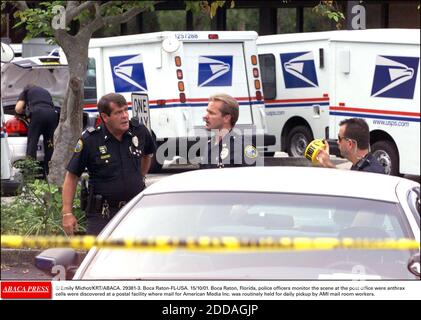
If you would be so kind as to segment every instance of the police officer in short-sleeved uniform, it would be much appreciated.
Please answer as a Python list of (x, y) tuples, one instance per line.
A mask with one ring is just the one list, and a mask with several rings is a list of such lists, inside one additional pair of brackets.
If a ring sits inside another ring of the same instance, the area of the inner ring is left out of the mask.
[[(150, 163), (150, 158), (156, 150), (154, 140), (146, 127), (136, 121), (131, 120), (128, 129), (122, 133), (120, 140), (110, 132), (109, 126), (105, 122), (95, 129), (91, 129), (84, 133), (77, 143), (74, 154), (67, 167), (68, 173), (72, 177), (80, 177), (86, 167), (89, 175), (89, 194), (86, 211), (88, 225), (87, 234), (98, 234), (121, 207), (144, 189), (144, 176), (148, 171)], [(118, 99), (124, 99), (121, 95), (110, 94), (105, 96), (111, 103), (116, 101), (119, 106), (124, 104), (127, 112), (127, 103)], [(67, 203), (65, 204), (65, 191), (63, 186), (63, 227), (65, 224), (66, 214), (72, 215), (69, 208), (69, 198), (66, 198)], [(123, 115), (121, 122), (125, 124), (128, 116)], [(142, 165), (142, 161), (148, 162), (145, 169)]]
[(55, 110), (51, 95), (47, 90), (41, 87), (33, 85), (29, 85), (20, 93), (15, 109), (18, 114), (26, 114), (30, 120), (28, 128), (28, 134), (26, 155), (33, 159), (37, 159), (37, 147), (40, 135), (43, 135), (44, 153), (44, 166), (45, 174), (48, 175), (48, 163), (51, 159), (53, 152), (53, 136), (58, 123), (58, 114)]
[(209, 139), (207, 145), (207, 152), (200, 166), (203, 169), (248, 166), (256, 166), (258, 157), (258, 153), (254, 144), (250, 141), (246, 141), (247, 139), (242, 135), (237, 132), (234, 128), (217, 143), (215, 142), (215, 138)]
[(202, 155), (202, 159), (200, 167), (204, 169), (213, 168), (233, 167), (242, 166), (255, 166), (258, 158), (258, 153), (254, 143), (248, 138), (243, 135), (235, 126), (239, 116), (239, 104), (234, 98), (226, 94), (217, 94), (210, 97), (207, 109), (206, 114), (203, 118), (207, 130), (212, 132), (215, 135), (207, 141), (206, 151)]

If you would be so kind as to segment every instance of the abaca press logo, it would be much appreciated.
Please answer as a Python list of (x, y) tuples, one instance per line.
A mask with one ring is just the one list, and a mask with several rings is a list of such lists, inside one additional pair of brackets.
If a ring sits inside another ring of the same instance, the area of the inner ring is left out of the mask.
[(116, 92), (124, 92), (143, 91), (147, 91), (147, 88), (144, 70), (142, 57), (139, 53), (139, 55), (131, 55), (111, 57), (109, 58), (112, 71), (114, 86)]
[(374, 97), (398, 98), (405, 99), (413, 99), (419, 62), (419, 57), (386, 56), (376, 56), (376, 64), (372, 87), (371, 96)]

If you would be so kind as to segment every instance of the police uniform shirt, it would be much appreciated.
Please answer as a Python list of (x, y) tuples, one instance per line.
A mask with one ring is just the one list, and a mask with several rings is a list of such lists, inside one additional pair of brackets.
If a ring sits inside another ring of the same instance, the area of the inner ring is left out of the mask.
[(49, 92), (43, 88), (36, 86), (28, 88), (21, 92), (18, 99), (19, 100), (25, 101), (25, 104), (31, 106), (31, 108), (40, 107), (48, 107), (53, 108), (54, 106), (52, 99), (52, 98)]
[(147, 128), (142, 124), (135, 126), (131, 123), (130, 128), (123, 136), (120, 142), (109, 132), (104, 124), (96, 129), (85, 132), (79, 140), (75, 148), (73, 156), (67, 167), (68, 171), (78, 176), (80, 176), (87, 167), (89, 178), (89, 183), (93, 185), (93, 190), (94, 194), (101, 194), (106, 200), (127, 201), (131, 199), (141, 191), (144, 187), (141, 177), (141, 157), (144, 155), (149, 155), (154, 153), (156, 149), (154, 141)]
[(247, 138), (245, 138), (232, 131), (224, 136), (219, 143), (215, 144), (215, 138), (208, 139), (207, 152), (200, 166), (202, 169), (213, 168), (233, 167), (248, 166), (255, 166), (256, 164), (258, 153), (254, 144)]
[(361, 159), (354, 165), (352, 165), (351, 170), (369, 172), (385, 174), (385, 169), (378, 161), (374, 156), (372, 153), (368, 153), (366, 156)]

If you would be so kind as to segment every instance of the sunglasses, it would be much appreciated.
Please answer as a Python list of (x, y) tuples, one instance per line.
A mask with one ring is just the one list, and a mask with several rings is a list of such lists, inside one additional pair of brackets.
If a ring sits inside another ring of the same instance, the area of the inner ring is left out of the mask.
[(344, 136), (342, 138), (338, 133), (338, 139), (337, 137), (338, 142), (341, 142), (343, 139), (350, 140), (350, 139)]

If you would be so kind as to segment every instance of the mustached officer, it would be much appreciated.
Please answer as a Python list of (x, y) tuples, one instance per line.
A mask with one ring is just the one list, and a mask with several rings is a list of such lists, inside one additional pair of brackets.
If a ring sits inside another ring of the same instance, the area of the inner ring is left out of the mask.
[(208, 140), (206, 151), (201, 162), (200, 168), (204, 169), (229, 167), (250, 166), (256, 166), (258, 159), (258, 152), (255, 146), (251, 139), (244, 136), (235, 126), (239, 116), (239, 104), (234, 98), (226, 94), (218, 94), (210, 97), (207, 109), (204, 118), (206, 130), (213, 132), (214, 136)]
[(62, 223), (66, 234), (71, 235), (77, 228), (77, 221), (72, 212), (72, 206), (79, 178), (86, 168), (89, 175), (89, 190), (86, 203), (87, 233), (97, 235), (117, 212), (124, 205), (145, 188), (144, 178), (150, 167), (152, 157), (156, 149), (155, 143), (149, 131), (144, 125), (133, 119), (129, 121), (128, 107), (125, 98), (119, 94), (111, 93), (102, 97), (98, 103), (98, 109), (103, 123), (97, 129), (92, 128), (83, 134), (76, 144), (73, 156), (68, 165), (62, 192), (63, 204), (62, 215), (63, 213)]

